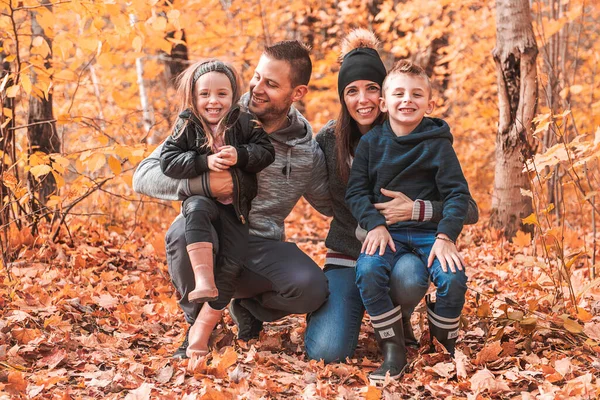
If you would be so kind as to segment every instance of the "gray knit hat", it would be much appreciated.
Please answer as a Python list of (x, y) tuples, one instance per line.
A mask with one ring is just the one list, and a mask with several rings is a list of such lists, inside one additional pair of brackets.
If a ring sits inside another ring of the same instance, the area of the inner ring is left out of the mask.
[(193, 80), (192, 84), (195, 85), (198, 79), (203, 75), (210, 72), (217, 72), (225, 74), (228, 78), (231, 84), (233, 93), (237, 93), (237, 84), (234, 72), (231, 69), (228, 65), (221, 61), (217, 60), (211, 60), (203, 63), (199, 65), (194, 73)]

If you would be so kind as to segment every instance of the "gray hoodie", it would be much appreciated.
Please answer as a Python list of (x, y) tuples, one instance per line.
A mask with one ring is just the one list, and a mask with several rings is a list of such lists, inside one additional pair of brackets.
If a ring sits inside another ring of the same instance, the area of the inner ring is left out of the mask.
[[(300, 198), (304, 196), (312, 206), (325, 215), (331, 215), (332, 212), (324, 154), (314, 139), (311, 126), (301, 113), (291, 106), (288, 116), (290, 122), (289, 126), (268, 135), (275, 149), (275, 161), (269, 166), (258, 174), (258, 194), (251, 203), (252, 207), (249, 216), (250, 234), (274, 240), (285, 240), (284, 221)], [(193, 194), (190, 189), (189, 180), (185, 179), (179, 180), (166, 177), (162, 172), (160, 166), (160, 154), (163, 144), (161, 143), (137, 168), (133, 177), (133, 188), (138, 193), (165, 200), (182, 200)], [(243, 106), (247, 106), (249, 95), (245, 94), (240, 102)]]

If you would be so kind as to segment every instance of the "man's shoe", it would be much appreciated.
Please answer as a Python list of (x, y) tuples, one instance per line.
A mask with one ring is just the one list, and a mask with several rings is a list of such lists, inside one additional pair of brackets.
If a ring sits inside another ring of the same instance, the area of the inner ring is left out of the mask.
[(263, 326), (263, 322), (254, 317), (248, 310), (241, 305), (241, 299), (235, 299), (230, 303), (229, 310), (230, 315), (238, 328), (238, 340), (248, 341), (252, 339), (258, 339)]
[(186, 352), (187, 349), (189, 345), (189, 334), (190, 326), (187, 327), (187, 328), (185, 337), (183, 342), (177, 350), (173, 353), (172, 358), (188, 359)]

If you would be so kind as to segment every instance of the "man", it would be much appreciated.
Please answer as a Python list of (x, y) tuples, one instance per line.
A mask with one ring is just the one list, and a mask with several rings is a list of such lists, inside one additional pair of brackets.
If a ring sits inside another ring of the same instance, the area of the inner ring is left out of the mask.
[[(310, 123), (291, 105), (306, 96), (312, 68), (308, 49), (298, 41), (284, 41), (265, 48), (250, 82), (250, 91), (240, 100), (259, 120), (275, 148), (275, 161), (258, 175), (258, 196), (253, 200), (249, 218), (250, 235), (248, 245), (248, 258), (230, 309), (231, 314), (239, 329), (238, 338), (244, 340), (257, 338), (265, 321), (272, 321), (292, 313), (307, 313), (316, 310), (328, 298), (327, 280), (321, 269), (293, 243), (285, 242), (284, 221), (302, 195), (323, 214), (331, 215), (326, 168), (324, 156), (314, 139)], [(133, 178), (135, 192), (167, 200), (180, 200), (193, 195), (208, 195), (212, 197), (231, 195), (233, 186), (229, 172), (215, 173), (188, 180), (174, 180), (162, 175), (158, 161), (162, 144), (138, 166)], [(180, 305), (188, 323), (193, 324), (202, 304), (188, 303), (187, 294), (194, 289), (194, 276), (186, 250), (183, 218), (177, 217), (166, 234), (167, 261), (173, 283), (181, 295)], [(188, 344), (187, 338), (173, 356), (183, 357)]]

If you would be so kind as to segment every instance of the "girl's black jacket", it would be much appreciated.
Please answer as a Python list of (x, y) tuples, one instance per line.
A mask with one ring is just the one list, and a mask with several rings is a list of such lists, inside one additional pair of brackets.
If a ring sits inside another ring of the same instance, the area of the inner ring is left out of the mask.
[[(256, 174), (272, 163), (275, 157), (275, 150), (267, 135), (257, 122), (255, 117), (236, 106), (226, 115), (226, 129), (224, 139), (226, 145), (230, 145), (236, 148), (238, 156), (237, 163), (229, 168), (233, 181), (233, 204), (239, 219), (243, 223), (247, 222), (252, 200), (257, 194), (257, 179)], [(189, 109), (180, 113), (173, 134), (165, 142), (160, 159), (161, 168), (164, 174), (172, 178), (181, 179), (190, 179), (201, 175), (208, 180), (208, 156), (214, 153), (207, 145), (207, 138), (201, 123), (195, 115)]]

